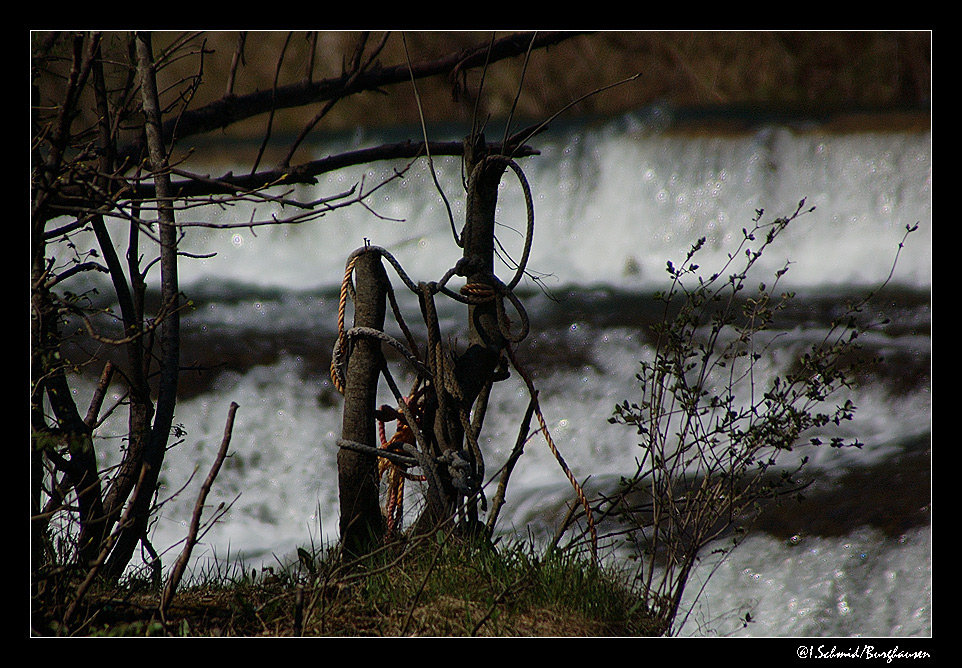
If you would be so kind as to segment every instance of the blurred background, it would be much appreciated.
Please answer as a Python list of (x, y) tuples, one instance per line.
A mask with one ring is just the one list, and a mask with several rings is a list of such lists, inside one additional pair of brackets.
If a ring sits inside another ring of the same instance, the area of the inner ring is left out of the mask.
[[(627, 31), (576, 34), (545, 50), (535, 51), (526, 67), (522, 56), (502, 62), (487, 72), (478, 114), (496, 119), (506, 117), (517, 98), (516, 118), (540, 120), (597, 88), (640, 73), (637, 81), (580, 101), (572, 110), (572, 115), (614, 115), (654, 104), (700, 108), (750, 106), (755, 110), (810, 117), (841, 111), (928, 110), (931, 86), (931, 33), (926, 31), (867, 32), (721, 31)], [(277, 32), (251, 33), (234, 87), (237, 95), (271, 88), (276, 76), (281, 83), (300, 80), (311, 69), (314, 81), (339, 75), (359, 38), (358, 32), (318, 32), (315, 59), (308, 58), (312, 46), (308, 33)], [(366, 93), (340, 101), (322, 124), (324, 129), (339, 130), (355, 127), (419, 123), (418, 108), (414, 96), (400, 96), (387, 106), (383, 95)], [(456, 79), (435, 78), (417, 82), (427, 122), (471, 121), (481, 73), (476, 69)], [(491, 32), (417, 31), (404, 33), (412, 62), (434, 58), (490, 41)], [(237, 46), (238, 32), (207, 32), (200, 39), (208, 53), (204, 61), (205, 79), (223, 81)], [(314, 114), (313, 108), (279, 112), (275, 128), (296, 131)], [(404, 42), (396, 37), (389, 39), (379, 59), (383, 65), (405, 64)], [(170, 78), (194, 74), (197, 64), (191, 58), (171, 64), (162, 74)], [(194, 108), (222, 95), (224, 90), (208, 87), (199, 91)], [(157, 50), (184, 37), (184, 33), (158, 33), (154, 38)], [(263, 133), (263, 118), (238, 125), (233, 131)], [(374, 33), (369, 42), (376, 43), (382, 34)], [(519, 97), (517, 90), (523, 74), (524, 86)]]

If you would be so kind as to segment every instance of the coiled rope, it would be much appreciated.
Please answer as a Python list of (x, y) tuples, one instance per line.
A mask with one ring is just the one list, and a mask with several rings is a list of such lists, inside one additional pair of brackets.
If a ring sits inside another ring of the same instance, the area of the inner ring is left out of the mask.
[[(375, 455), (391, 462), (388, 466), (407, 477), (406, 467), (419, 465), (428, 484), (428, 504), (443, 513), (444, 503), (441, 497), (437, 466), (446, 466), (459, 495), (466, 496), (477, 493), (483, 472), (483, 461), (477, 436), (481, 426), (472, 424), (463, 402), (464, 396), (454, 371), (454, 361), (442, 343), (433, 296), (439, 292), (462, 303), (479, 304), (495, 301), (499, 330), (506, 341), (505, 350), (511, 363), (525, 382), (531, 396), (535, 414), (547, 444), (567, 477), (585, 511), (591, 539), (592, 557), (597, 559), (597, 534), (590, 502), (551, 437), (537, 398), (538, 394), (532, 381), (515, 356), (511, 344), (519, 343), (529, 334), (530, 326), (526, 311), (514, 291), (526, 271), (533, 235), (533, 205), (530, 187), (520, 166), (507, 156), (491, 155), (484, 160), (501, 162), (515, 172), (521, 184), (526, 204), (527, 226), (523, 251), (512, 280), (506, 285), (475, 257), (463, 257), (436, 282), (415, 284), (394, 256), (383, 248), (366, 244), (352, 253), (347, 262), (339, 296), (337, 336), (331, 363), (331, 379), (337, 390), (344, 394), (347, 344), (351, 337), (362, 336), (376, 338), (387, 343), (400, 352), (422, 378), (433, 382), (441, 415), (451, 416), (446, 398), (453, 398), (458, 405), (457, 413), (475, 465), (459, 451), (451, 451), (438, 458), (430, 459), (426, 441), (408, 402), (401, 394), (385, 363), (381, 370), (398, 402), (399, 410), (405, 421), (391, 440), (386, 442), (381, 422), (380, 429), (382, 448), (370, 448), (361, 444), (340, 440), (338, 445)], [(417, 355), (418, 347), (402, 316), (391, 283), (387, 282), (387, 292), (395, 317), (407, 340), (408, 347), (381, 331), (364, 327), (345, 328), (346, 299), (354, 297), (352, 276), (358, 256), (368, 252), (376, 252), (391, 264), (406, 287), (420, 298), (428, 333), (427, 357), (424, 361)], [(389, 480), (389, 529), (393, 529), (400, 520), (400, 495), (403, 478), (399, 475)], [(520, 331), (511, 333), (511, 321), (504, 308), (504, 299), (511, 302), (520, 320)], [(446, 284), (455, 275), (475, 278), (457, 292), (447, 289)], [(482, 505), (487, 506), (482, 494)]]

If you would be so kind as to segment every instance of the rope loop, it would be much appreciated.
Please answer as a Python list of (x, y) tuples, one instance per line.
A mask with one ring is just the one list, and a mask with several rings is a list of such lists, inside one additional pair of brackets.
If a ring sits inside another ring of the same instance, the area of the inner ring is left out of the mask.
[(461, 295), (471, 300), (471, 303), (482, 303), (495, 300), (499, 293), (488, 284), (482, 283), (467, 283), (459, 289)]
[[(456, 357), (443, 343), (434, 297), (438, 292), (467, 305), (494, 304), (507, 358), (524, 380), (532, 397), (532, 409), (548, 446), (584, 506), (593, 550), (596, 557), (597, 537), (590, 502), (551, 437), (532, 382), (516, 358), (511, 347), (526, 338), (531, 328), (524, 306), (514, 291), (525, 273), (532, 245), (534, 218), (531, 190), (522, 169), (509, 155), (486, 155), (468, 178), (480, 178), (480, 167), (497, 164), (514, 171), (521, 185), (526, 205), (527, 223), (522, 254), (512, 278), (506, 285), (489, 268), (481, 256), (465, 255), (436, 282), (414, 282), (393, 255), (385, 249), (366, 243), (348, 257), (338, 303), (337, 338), (332, 355), (331, 378), (336, 388), (343, 394), (352, 338), (367, 337), (386, 343), (400, 352), (417, 374), (415, 388), (407, 398), (401, 395), (385, 360), (381, 359), (381, 371), (399, 404), (396, 410), (384, 405), (376, 412), (381, 448), (374, 448), (342, 440), (337, 445), (371, 453), (380, 458), (379, 473), (387, 475), (388, 492), (387, 513), (389, 534), (400, 528), (404, 479), (425, 481), (427, 506), (438, 519), (453, 511), (452, 503), (468, 505), (464, 500), (480, 494), (482, 507), (486, 507), (482, 487), (484, 464), (478, 437), (488, 394), (470, 406), (456, 377)], [(355, 296), (352, 278), (357, 258), (371, 251), (390, 263), (405, 286), (418, 296), (427, 333), (426, 355), (419, 356), (418, 346), (402, 318), (390, 280), (386, 288), (398, 323), (407, 338), (407, 346), (384, 332), (370, 327), (345, 327), (346, 301)], [(506, 311), (506, 299), (517, 312), (519, 331), (512, 332), (513, 324)], [(457, 292), (445, 286), (455, 275), (468, 280)], [(384, 433), (384, 422), (397, 421), (397, 431), (389, 441)], [(436, 404), (428, 410), (425, 393), (429, 389)], [(429, 417), (427, 425), (420, 422), (435, 411), (441, 422)], [(456, 498), (449, 499), (444, 490), (453, 488)], [(410, 467), (420, 468), (421, 476), (408, 473)], [(458, 431), (467, 442), (455, 443)], [(444, 446), (452, 448), (439, 455)]]
[(513, 171), (518, 178), (521, 185), (525, 201), (526, 211), (526, 228), (525, 241), (521, 259), (518, 264), (515, 275), (508, 284), (509, 289), (515, 288), (525, 273), (533, 239), (534, 218), (533, 199), (529, 184), (520, 165), (509, 156), (498, 154), (492, 154), (485, 157), (483, 161), (479, 162), (472, 172), (472, 177), (480, 175), (482, 167), (488, 163), (499, 163)]

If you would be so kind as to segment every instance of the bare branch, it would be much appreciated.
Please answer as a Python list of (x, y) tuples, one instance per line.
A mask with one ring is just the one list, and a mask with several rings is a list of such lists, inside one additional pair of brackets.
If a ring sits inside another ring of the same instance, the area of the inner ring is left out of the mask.
[[(505, 36), (489, 46), (485, 44), (455, 52), (434, 60), (418, 63), (409, 68), (408, 63), (368, 69), (355, 78), (345, 75), (316, 82), (304, 81), (242, 96), (228, 96), (194, 110), (185, 112), (178, 120), (176, 135), (179, 139), (226, 127), (239, 121), (274, 110), (290, 108), (327, 101), (408, 81), (411, 75), (418, 79), (457, 72), (483, 66), (490, 54), (490, 63), (524, 54), (529, 48), (543, 48), (585, 33), (563, 31), (539, 33), (532, 42), (531, 33), (521, 33)], [(142, 145), (138, 140), (121, 152), (122, 157), (134, 158), (142, 152)], [(164, 140), (169, 143), (174, 139), (174, 124), (168, 121), (164, 126)]]
[(227, 97), (232, 97), (234, 85), (238, 66), (244, 62), (244, 50), (247, 34), (246, 30), (238, 32), (238, 40), (236, 49), (234, 53), (228, 76), (225, 95)]
[[(274, 116), (277, 110), (272, 103), (269, 113), (267, 124), (259, 151), (251, 169), (251, 173), (256, 173), (259, 164), (265, 150), (269, 142), (272, 131)], [(272, 94), (276, 94), (282, 65), (293, 33), (288, 32), (278, 58), (272, 88)]]
[[(230, 194), (249, 193), (263, 187), (296, 184), (317, 184), (317, 176), (349, 167), (381, 161), (416, 158), (429, 152), (434, 156), (463, 156), (464, 144), (460, 141), (423, 143), (408, 140), (401, 142), (387, 144), (341, 153), (287, 168), (279, 168), (247, 175), (237, 176), (230, 172), (215, 179), (204, 177), (172, 182), (171, 187), (174, 196), (180, 198), (195, 197), (213, 194)], [(137, 183), (132, 191), (133, 199), (153, 199), (155, 191), (152, 183)], [(509, 146), (515, 157), (538, 155), (538, 151), (528, 146), (514, 143), (518, 135), (509, 139)], [(493, 153), (500, 149), (500, 144), (490, 143), (489, 148)], [(175, 174), (187, 176), (187, 172), (173, 170)]]
[(219, 450), (206, 479), (202, 485), (196, 501), (186, 542), (165, 587), (161, 601), (160, 607), (161, 617), (165, 617), (187, 565), (193, 548), (196, 543), (202, 514), (207, 497), (226, 456), (230, 441), (236, 412), (239, 407), (236, 402), (231, 402), (222, 441)]

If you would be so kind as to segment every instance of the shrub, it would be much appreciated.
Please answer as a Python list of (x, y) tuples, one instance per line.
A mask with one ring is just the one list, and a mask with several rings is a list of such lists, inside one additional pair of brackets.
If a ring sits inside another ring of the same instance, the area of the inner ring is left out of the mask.
[[(664, 321), (653, 328), (653, 352), (637, 374), (642, 398), (617, 405), (609, 421), (634, 427), (640, 439), (636, 472), (622, 479), (618, 493), (604, 500), (605, 514), (618, 516), (631, 527), (629, 538), (637, 542), (641, 558), (637, 578), (664, 633), (673, 633), (684, 588), (703, 548), (727, 534), (733, 540), (717, 550), (723, 554), (736, 546), (759, 503), (798, 491), (797, 475), (806, 465), (809, 457), (794, 458), (790, 466), (784, 466), (784, 455), (802, 446), (861, 447), (861, 443), (823, 434), (853, 417), (856, 407), (848, 397), (827, 408), (829, 400), (852, 386), (864, 357), (857, 354), (859, 335), (867, 328), (856, 317), (871, 296), (849, 305), (821, 339), (807, 348), (784, 373), (764, 372), (764, 355), (773, 343), (771, 330), (777, 314), (792, 302), (795, 293), (777, 290), (789, 264), (775, 272), (774, 281), (750, 290), (750, 270), (788, 225), (810, 211), (802, 199), (793, 215), (763, 224), (761, 209), (722, 271), (703, 278), (695, 261), (706, 239), (694, 243), (680, 267), (667, 262), (670, 289), (655, 296), (665, 305)], [(918, 227), (907, 227), (906, 236)]]

